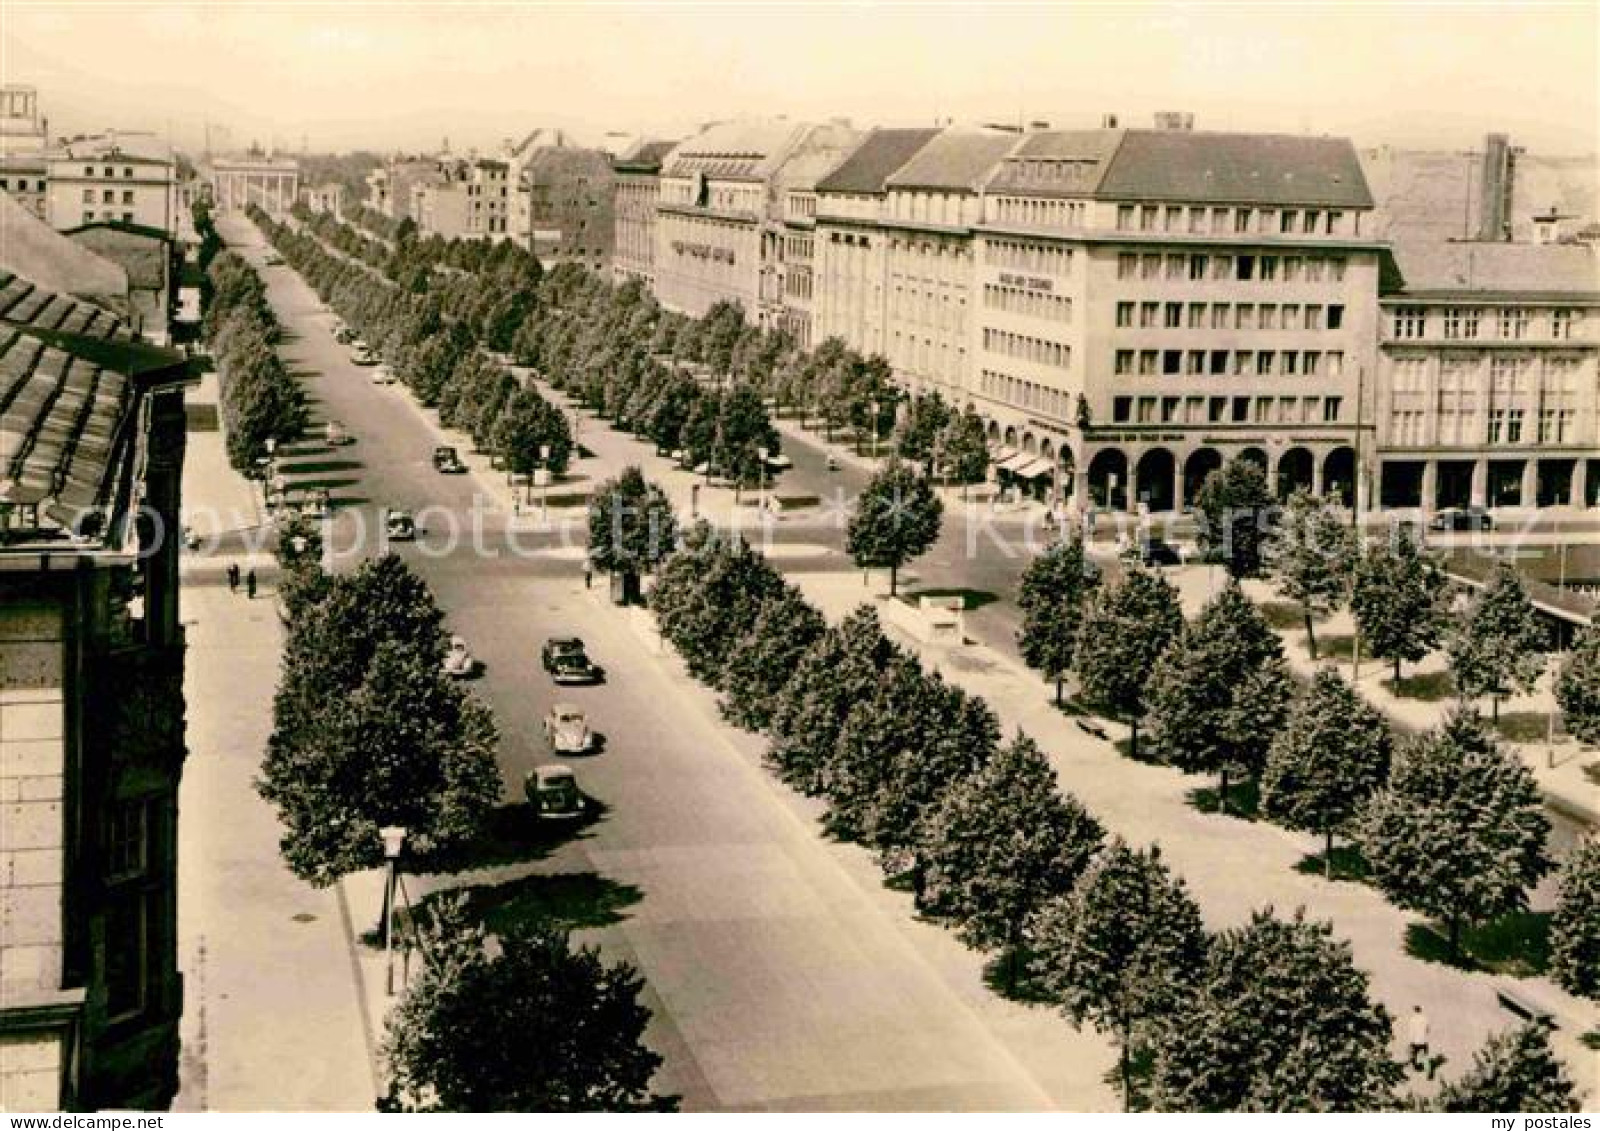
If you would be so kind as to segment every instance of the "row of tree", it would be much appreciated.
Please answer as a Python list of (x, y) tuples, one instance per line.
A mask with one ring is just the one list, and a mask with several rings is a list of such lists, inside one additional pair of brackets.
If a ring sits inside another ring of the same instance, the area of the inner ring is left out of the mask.
[[(1059, 679), (1074, 672), (1084, 704), (1131, 723), (1135, 756), (1142, 722), (1161, 760), (1188, 772), (1220, 774), (1224, 806), (1230, 773), (1258, 783), (1261, 813), (1278, 823), (1323, 837), (1325, 871), (1332, 876), (1334, 835), (1350, 835), (1370, 870), (1370, 880), (1399, 905), (1444, 921), (1452, 951), (1458, 951), (1461, 929), (1526, 909), (1528, 892), (1552, 867), (1546, 846), (1549, 827), (1537, 781), (1517, 757), (1501, 748), (1476, 714), (1461, 708), (1438, 730), (1398, 744), (1386, 720), (1333, 668), (1322, 668), (1300, 689), (1290, 675), (1278, 636), (1236, 582), (1231, 582), (1186, 624), (1171, 582), (1148, 570), (1132, 567), (1116, 585), (1103, 586), (1079, 539), (1060, 542), (1032, 562), (1021, 586), (1023, 653), (1029, 663)], [(1474, 603), (1464, 621), (1463, 636), (1480, 640), (1524, 620), (1506, 613), (1520, 589), (1514, 575), (1502, 572)], [(1366, 575), (1415, 578), (1421, 559), (1409, 542), (1370, 549)], [(1595, 943), (1574, 909), (1555, 918), (1558, 953), (1586, 954)], [(1582, 876), (1594, 859), (1579, 853), (1570, 861), (1563, 905), (1581, 902), (1593, 881)], [(1551, 965), (1556, 978), (1577, 993), (1593, 993), (1593, 978), (1579, 974), (1576, 963), (1562, 958)]]
[[(826, 801), (825, 825), (833, 835), (871, 849), (886, 873), (908, 881), (921, 912), (949, 923), (969, 945), (997, 954), (1008, 985), (1023, 977), (1075, 1022), (1095, 1024), (1115, 1038), (1121, 1051), (1118, 1080), (1129, 1105), (1170, 1110), (1366, 1109), (1392, 1106), (1403, 1072), (1390, 1056), (1391, 1018), (1369, 997), (1367, 979), (1326, 925), (1261, 911), (1245, 926), (1209, 936), (1184, 883), (1168, 871), (1157, 850), (1137, 851), (1108, 834), (1080, 802), (1062, 791), (1047, 758), (1024, 734), (1004, 744), (994, 712), (887, 639), (872, 607), (863, 605), (833, 627), (756, 551), (699, 523), (660, 562), (650, 601), (661, 631), (694, 676), (721, 692), (722, 709), (731, 721), (769, 736), (768, 764), (790, 786)], [(1572, 1105), (1571, 1085), (1536, 1034), (1530, 1056), (1545, 1055), (1539, 1104)], [(651, 499), (653, 488), (629, 470), (626, 493), (635, 500)]]
[(267, 440), (290, 440), (298, 436), (307, 424), (308, 410), (303, 390), (284, 366), (275, 348), (281, 329), (266, 299), (265, 288), (254, 269), (239, 256), (226, 251), (214, 257), (207, 270), (202, 333), (219, 378), (219, 404), (230, 463), (238, 470), (249, 470), (264, 452)]
[[(425, 405), (438, 408), (442, 424), (468, 432), (479, 449), (495, 454), (511, 472), (523, 475), (542, 467), (557, 475), (565, 472), (575, 448), (569, 421), (563, 412), (523, 383), (487, 350), (479, 347), (479, 331), (467, 320), (449, 312), (453, 303), (459, 301), (460, 277), (439, 281), (438, 290), (410, 291), (398, 285), (373, 268), (353, 261), (348, 251), (330, 251), (322, 236), (278, 222), (262, 213), (255, 220), (282, 255), (339, 315), (386, 358), (397, 374)], [(351, 228), (324, 215), (315, 217), (315, 228), (358, 239)]]

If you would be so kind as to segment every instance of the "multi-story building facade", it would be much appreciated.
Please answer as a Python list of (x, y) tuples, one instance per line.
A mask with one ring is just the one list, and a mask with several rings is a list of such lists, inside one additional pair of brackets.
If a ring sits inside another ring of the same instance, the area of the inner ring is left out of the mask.
[(815, 191), (815, 227), (811, 236), (813, 341), (836, 336), (863, 354), (885, 353), (887, 274), (886, 243), (880, 223), (886, 198), (886, 180), (940, 132), (936, 127), (872, 130), (844, 160), (818, 182)]
[(622, 152), (613, 161), (614, 194), (612, 260), (612, 278), (619, 283), (636, 278), (653, 289), (656, 231), (656, 209), (660, 194), (660, 172), (662, 164), (677, 143), (673, 141), (645, 141)]
[(331, 215), (337, 218), (342, 217), (345, 197), (345, 186), (336, 182), (330, 182), (316, 186), (308, 186), (300, 188), (300, 201), (313, 212)]
[(1035, 132), (1026, 136), (989, 177), (977, 230), (970, 403), (990, 420), (1001, 472), (1041, 496), (1071, 497), (1078, 505), (1166, 510), (1192, 501), (1206, 475), (1231, 456), (1260, 462), (1282, 494), (1301, 485), (1349, 498), (1371, 484), (1356, 468), (1363, 435), (1370, 465), (1375, 353), (1379, 246), (1365, 235), (1361, 220), (1373, 205), (1353, 148), (1341, 139), (1197, 132), (1180, 128)]
[(111, 133), (102, 136), (76, 139), (50, 151), (47, 158), (47, 220), (59, 230), (101, 221), (117, 221), (161, 230), (176, 237), (179, 220), (175, 161), (168, 144), (151, 134)]
[(661, 169), (654, 268), (656, 297), (668, 308), (697, 316), (724, 299), (738, 303), (753, 323), (775, 329), (784, 319), (784, 203), (787, 184), (809, 190), (822, 173), (841, 158), (859, 135), (844, 123), (809, 124), (777, 119), (714, 124), (672, 149)]
[(0, 87), (0, 192), (5, 192), (41, 219), (47, 219), (47, 124), (40, 114), (36, 89), (30, 86), (7, 84)]
[(428, 158), (409, 158), (395, 157), (371, 172), (366, 179), (368, 190), (366, 206), (395, 220), (410, 219), (417, 222), (412, 210), (415, 188), (420, 185), (442, 184), (446, 178), (439, 160)]
[(1001, 158), (1020, 142), (1015, 132), (988, 128), (952, 127), (928, 141), (907, 162), (885, 179), (885, 195), (880, 220), (881, 236), (857, 235), (858, 248), (871, 252), (873, 242), (882, 239), (885, 268), (885, 351), (898, 380), (911, 392), (938, 392), (957, 404), (969, 401), (974, 273), (974, 226), (981, 219), (981, 184)]
[(408, 212), (422, 233), (449, 239), (485, 239), (497, 242), (510, 238), (511, 188), (508, 165), (503, 161), (479, 158), (440, 161), (438, 179), (418, 179), (411, 184), (412, 201)]
[(763, 228), (761, 297), (755, 321), (765, 327), (785, 330), (804, 347), (812, 344), (815, 250), (816, 186), (864, 136), (846, 121), (838, 120), (809, 129), (803, 139), (776, 169)]
[(297, 202), (299, 194), (299, 165), (293, 158), (266, 154), (257, 149), (241, 155), (211, 157), (203, 164), (202, 175), (209, 185), (214, 206), (221, 212), (241, 211), (250, 205), (256, 205), (272, 215), (285, 214)]
[(528, 246), (542, 262), (551, 265), (572, 261), (604, 275), (611, 261), (615, 229), (614, 213), (616, 182), (611, 156), (600, 149), (544, 146), (532, 149), (522, 160), (518, 194), (526, 209)]
[(1487, 242), (1400, 244), (1395, 249), (1398, 283), (1381, 301), (1377, 444), (1381, 468), (1381, 504), (1401, 508), (1595, 506), (1600, 494), (1600, 248), (1583, 244), (1536, 245)]
[(0, 400), (8, 406), (0, 426), (0, 913), (0, 1111), (165, 1108), (176, 1091), (182, 992), (176, 945), (177, 792), (184, 757), (183, 634), (178, 614), (179, 491), (184, 442), (183, 389), (189, 378), (181, 355), (133, 341), (120, 321), (102, 308), (48, 292), (0, 268)]

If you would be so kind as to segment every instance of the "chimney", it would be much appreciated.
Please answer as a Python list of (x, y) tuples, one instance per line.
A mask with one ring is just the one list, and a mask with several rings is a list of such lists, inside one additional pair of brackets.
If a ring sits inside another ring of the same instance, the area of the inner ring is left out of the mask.
[(1103, 113), (1101, 121), (1101, 128), (1106, 129), (1118, 129), (1118, 117), (1116, 113)]
[(1154, 128), (1158, 130), (1179, 131), (1193, 131), (1194, 116), (1191, 112), (1169, 111), (1161, 111), (1154, 114)]
[(1477, 238), (1482, 241), (1506, 241), (1510, 239), (1510, 226), (1517, 150), (1511, 146), (1508, 135), (1497, 133), (1486, 135), (1482, 173), (1480, 180), (1479, 218)]

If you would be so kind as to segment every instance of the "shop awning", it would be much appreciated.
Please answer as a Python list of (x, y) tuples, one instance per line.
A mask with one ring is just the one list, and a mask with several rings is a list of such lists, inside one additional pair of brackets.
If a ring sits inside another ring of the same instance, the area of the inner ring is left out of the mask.
[(1051, 459), (1039, 457), (1032, 457), (1023, 465), (1013, 470), (1013, 474), (1024, 479), (1034, 479), (1051, 476), (1054, 470), (1054, 464)]
[(1015, 474), (1020, 468), (1033, 462), (1036, 458), (1026, 453), (1017, 452), (996, 463), (996, 470)]
[(990, 441), (987, 446), (991, 461), (996, 464), (1009, 459), (1018, 454), (1016, 449), (996, 441)]

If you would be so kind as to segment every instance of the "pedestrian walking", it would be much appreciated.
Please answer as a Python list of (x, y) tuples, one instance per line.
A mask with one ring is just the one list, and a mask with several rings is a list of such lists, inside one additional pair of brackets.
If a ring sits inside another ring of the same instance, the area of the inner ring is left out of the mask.
[(253, 568), (245, 575), (245, 583), (247, 598), (253, 600), (256, 595), (257, 589), (257, 577)]
[(593, 571), (592, 564), (586, 561), (584, 566), (583, 573), (585, 588), (587, 590), (591, 588)]
[(240, 568), (236, 562), (233, 562), (228, 565), (226, 573), (228, 586), (230, 590), (230, 594), (236, 594), (240, 583)]
[(1432, 1073), (1430, 1062), (1430, 1023), (1420, 1005), (1415, 1005), (1408, 1021), (1407, 1033), (1411, 1067), (1418, 1071), (1427, 1070), (1431, 1079)]

